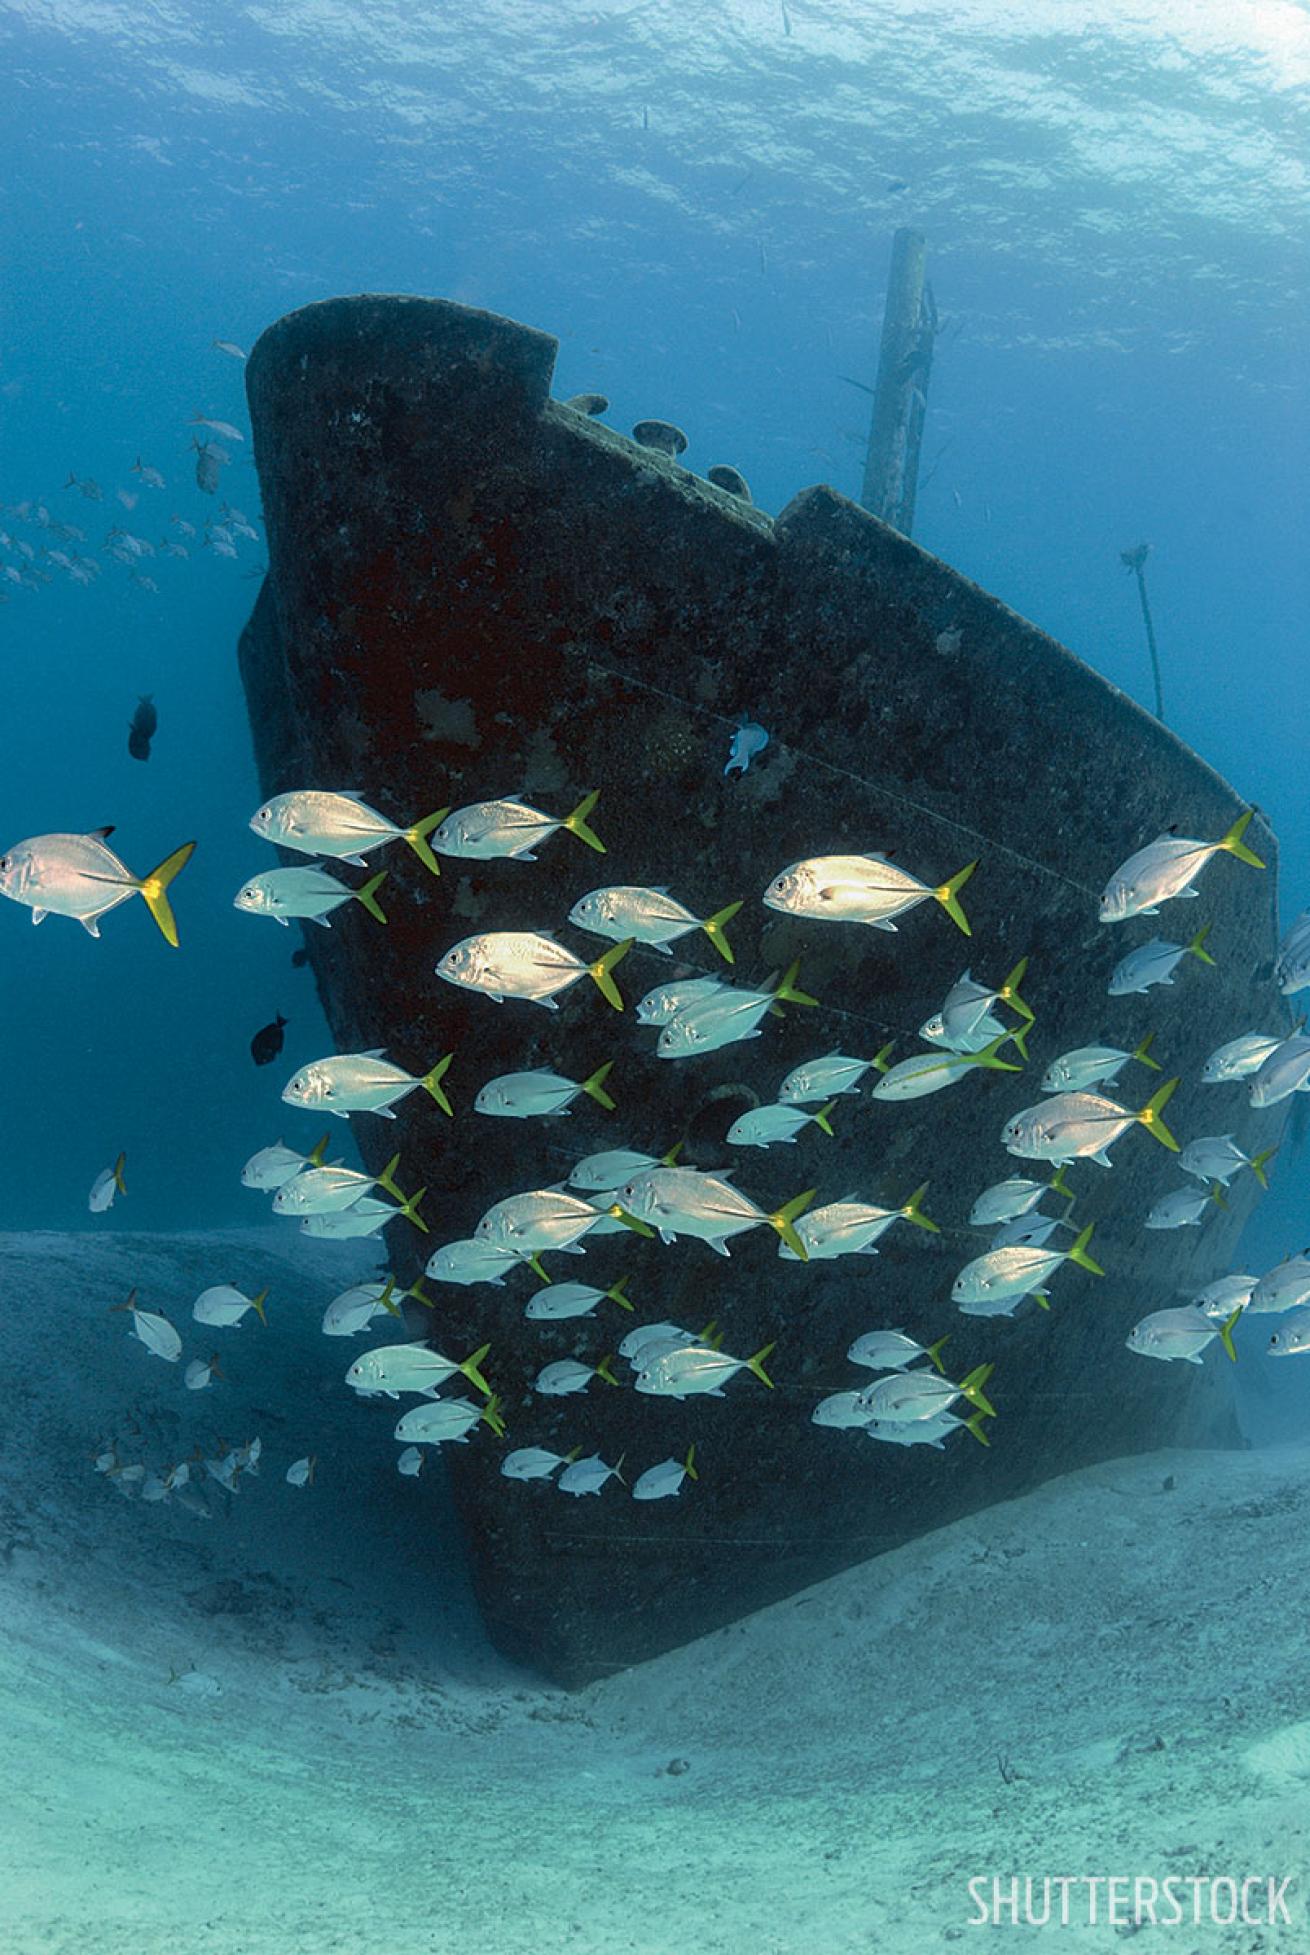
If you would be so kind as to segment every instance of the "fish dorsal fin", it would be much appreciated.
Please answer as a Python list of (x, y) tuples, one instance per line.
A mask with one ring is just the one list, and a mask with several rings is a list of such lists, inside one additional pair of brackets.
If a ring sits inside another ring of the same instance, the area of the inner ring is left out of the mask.
[(385, 1057), (387, 1047), (380, 1048), (368, 1049), (360, 1053), (359, 1057), (379, 1059)]
[(110, 824), (87, 832), (89, 839), (105, 840), (115, 832), (115, 824)]

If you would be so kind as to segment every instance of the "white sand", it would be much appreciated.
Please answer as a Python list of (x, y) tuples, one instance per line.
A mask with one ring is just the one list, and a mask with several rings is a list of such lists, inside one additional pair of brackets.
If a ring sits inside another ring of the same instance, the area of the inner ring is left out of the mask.
[[(354, 1345), (312, 1335), (320, 1308), (368, 1259), (257, 1234), (211, 1238), (9, 1237), (0, 1242), (0, 1784), (0, 1950), (5, 1955), (454, 1955), (718, 1955), (928, 1955), (969, 1938), (971, 1874), (1303, 1874), (1310, 1821), (1310, 1450), (1157, 1455), (1085, 1471), (849, 1573), (631, 1674), (567, 1697), (507, 1669), (482, 1646), (457, 1564), (444, 1558), (452, 1527), (438, 1480), (398, 1481), (389, 1420), (339, 1384)], [(214, 1488), (212, 1521), (120, 1498), (85, 1456), (140, 1409), (142, 1457), (263, 1435), (265, 1469), (232, 1500)], [(222, 1348), (231, 1382), (194, 1396), (104, 1311), (134, 1281), (183, 1328), (196, 1290), (227, 1279), (271, 1282), (271, 1328), (187, 1335), (187, 1353)], [(1141, 1927), (1133, 1947), (1305, 1953), (1305, 1879), (1296, 1880), (1292, 1929)], [(1011, 1929), (999, 1946), (1106, 1949), (1122, 1929)], [(308, 1449), (324, 1455), (318, 1484), (299, 1493), (281, 1481), (286, 1462)], [(836, 1473), (844, 1435), (824, 1434)]]

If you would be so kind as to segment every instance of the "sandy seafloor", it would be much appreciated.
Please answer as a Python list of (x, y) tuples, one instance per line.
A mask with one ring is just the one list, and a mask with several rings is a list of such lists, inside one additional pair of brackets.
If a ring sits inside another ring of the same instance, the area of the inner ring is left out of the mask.
[[(828, 1950), (920, 1955), (974, 1941), (1079, 1950), (1120, 1945), (1122, 1928), (970, 1928), (969, 1876), (1000, 1874), (1293, 1874), (1293, 1928), (1141, 1927), (1130, 1938), (1141, 1949), (1305, 1952), (1310, 1810), (1310, 1450), (1152, 1454), (1078, 1473), (819, 1586), (696, 1645), (572, 1696), (545, 1687), (489, 1654), (472, 1613), (438, 1476), (399, 1481), (390, 1405), (358, 1403), (340, 1381), (354, 1344), (316, 1334), (323, 1303), (372, 1259), (269, 1231), (221, 1236), (34, 1235), (0, 1238), (0, 1955), (417, 1955), (482, 1949), (500, 1955), (796, 1955)], [(121, 1498), (87, 1458), (106, 1437), (151, 1463), (260, 1432), (264, 1467), (234, 1500), (209, 1484), (212, 1520)], [(223, 1349), (229, 1381), (196, 1396), (106, 1311), (134, 1282), (185, 1330), (186, 1357)], [(189, 1300), (209, 1282), (270, 1283), (270, 1328), (211, 1333), (189, 1323)], [(310, 1450), (322, 1460), (312, 1489), (284, 1485), (285, 1464)]]

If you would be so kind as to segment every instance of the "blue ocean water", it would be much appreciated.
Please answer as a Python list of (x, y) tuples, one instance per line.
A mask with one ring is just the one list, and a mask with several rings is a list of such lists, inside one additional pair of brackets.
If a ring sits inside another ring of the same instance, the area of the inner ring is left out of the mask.
[[(241, 366), (210, 341), (250, 344), (272, 319), (306, 301), (360, 289), (448, 295), (559, 334), (558, 392), (604, 390), (618, 427), (654, 413), (687, 427), (698, 463), (735, 462), (767, 510), (817, 479), (858, 494), (869, 401), (841, 377), (872, 381), (891, 229), (922, 226), (944, 331), (933, 378), (916, 536), (1145, 702), (1152, 696), (1134, 590), (1118, 552), (1147, 538), (1170, 725), (1274, 818), (1292, 908), (1310, 884), (1298, 738), (1306, 681), (1304, 180), (1294, 137), (1307, 40), (1299, 9), (1178, 6), (872, 7), (697, 5), (367, 8), (359, 20), (315, 7), (3, 7), (6, 183), (0, 498), (85, 528), (93, 557), (114, 520), (156, 542), (174, 511), (200, 526), (213, 509), (193, 483), (189, 419), (198, 412), (244, 425)], [(257, 797), (232, 646), (254, 596), (261, 546), (218, 560), (194, 540), (189, 561), (150, 561), (151, 593), (112, 561), (94, 585), (12, 589), (0, 615), (11, 735), (0, 793), (5, 837), (112, 821), (130, 866), (145, 870), (183, 838), (202, 841), (179, 895), (189, 956), (158, 958), (144, 914), (114, 919), (140, 952), (117, 956), (7, 914), (6, 1019), (58, 1031), (13, 1047), (5, 1091), (26, 1136), (6, 1166), (0, 1212), (8, 1226), (78, 1226), (82, 1184), (123, 1145), (140, 1170), (132, 1217), (140, 1227), (190, 1227), (249, 1219), (226, 1163), (277, 1116), (276, 1083), (246, 1065), (247, 1039), (279, 1009), (289, 1018), (287, 1057), (311, 1056), (324, 1031), (289, 942), (228, 912), (226, 898), (261, 859), (243, 825)], [(148, 766), (128, 760), (124, 724), (143, 692), (156, 694), (161, 728)], [(257, 519), (259, 493), (246, 442), (225, 471), (221, 496)], [(128, 514), (113, 499), (139, 456), (167, 478)], [(61, 487), (71, 471), (103, 484), (103, 506)]]
[[(331, 1044), (309, 974), (290, 962), (299, 937), (236, 914), (231, 895), (267, 858), (245, 824), (260, 799), (234, 651), (264, 564), (263, 542), (240, 538), (234, 560), (201, 545), (214, 502), (194, 484), (193, 416), (235, 424), (220, 495), (262, 529), (240, 362), (212, 342), (249, 346), (275, 318), (310, 301), (360, 290), (442, 295), (559, 335), (555, 393), (605, 392), (616, 428), (659, 415), (688, 430), (696, 467), (732, 462), (769, 512), (816, 480), (857, 496), (880, 319), (893, 229), (922, 228), (943, 328), (932, 377), (915, 539), (1038, 624), (1141, 703), (1153, 696), (1136, 592), (1119, 553), (1145, 539), (1168, 725), (1268, 815), (1279, 836), (1284, 923), (1310, 901), (1305, 739), (1310, 697), (1305, 119), (1310, 17), (1291, 0), (1020, 0), (887, 0), (488, 0), (469, 5), (1, 0), (0, 568), (0, 680), (7, 733), (0, 783), (0, 848), (26, 835), (115, 824), (115, 848), (142, 873), (187, 838), (200, 844), (175, 893), (183, 951), (165, 952), (139, 903), (108, 919), (104, 942), (0, 904), (5, 1150), (0, 1229), (183, 1232), (253, 1223), (239, 1164), (283, 1130), (282, 1080)], [(1246, 1266), (1260, 1269), (1308, 1237), (1303, 1160), (1289, 1149), (1243, 1244)], [(1303, 1431), (1303, 1392), (1283, 1368), (1247, 1389), (1251, 1425), (1279, 1437)], [(36, 505), (86, 538), (55, 543), (101, 565), (88, 586), (50, 562)], [(131, 1194), (109, 1217), (87, 1214), (86, 1188), (124, 1148)], [(129, 566), (103, 554), (112, 527), (190, 551)], [(126, 726), (140, 694), (153, 694), (160, 724), (148, 764), (128, 757)], [(257, 1070), (247, 1045), (277, 1011), (288, 1019), (284, 1060)], [(70, 474), (101, 484), (102, 502), (64, 485)], [(162, 491), (132, 473), (138, 459), (163, 473)]]

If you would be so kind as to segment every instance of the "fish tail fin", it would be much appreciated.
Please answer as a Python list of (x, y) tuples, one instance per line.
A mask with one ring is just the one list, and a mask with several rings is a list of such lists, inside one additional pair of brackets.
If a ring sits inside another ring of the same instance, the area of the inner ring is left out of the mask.
[(376, 892), (387, 878), (388, 871), (383, 870), (371, 878), (361, 887), (353, 892), (355, 897), (378, 922), (385, 924), (388, 920), (376, 898)]
[(1226, 1351), (1231, 1361), (1237, 1362), (1237, 1355), (1232, 1335), (1233, 1329), (1243, 1313), (1244, 1306), (1239, 1304), (1220, 1329), (1220, 1335)]
[(620, 1484), (627, 1485), (621, 1470), (626, 1458), (626, 1451), (620, 1455), (616, 1464), (611, 1470), (612, 1476), (619, 1480)]
[(409, 1221), (423, 1233), (430, 1233), (429, 1226), (421, 1216), (420, 1205), (427, 1192), (426, 1186), (416, 1190), (414, 1194), (407, 1199), (402, 1199), (402, 1204), (398, 1211), (399, 1216)]
[(1005, 1032), (976, 1054), (966, 1055), (969, 1062), (985, 1068), (1010, 1072), (1022, 1071), (1021, 1067), (1002, 1060), (999, 1056), (1001, 1047), (1012, 1040), (1023, 1050), (1021, 1043), (1023, 1032)]
[(1163, 1084), (1135, 1117), (1163, 1145), (1171, 1151), (1180, 1152), (1179, 1144), (1162, 1118), (1162, 1111), (1181, 1081), (1176, 1076)]
[(1279, 1150), (1275, 1145), (1259, 1152), (1249, 1160), (1249, 1165), (1259, 1184), (1264, 1189), (1268, 1188), (1268, 1178), (1265, 1172), (1266, 1165), (1276, 1154)]
[(306, 1158), (309, 1163), (315, 1166), (321, 1166), (323, 1162), (330, 1143), (330, 1134), (325, 1132), (310, 1153)]
[(605, 1295), (621, 1307), (631, 1312), (635, 1307), (626, 1294), (626, 1289), (631, 1279), (630, 1275), (624, 1274), (606, 1291)]
[(395, 1277), (389, 1274), (383, 1289), (378, 1299), (378, 1306), (396, 1318), (400, 1318), (401, 1312), (393, 1300), (395, 1288)]
[(134, 885), (142, 896), (160, 932), (172, 947), (177, 947), (179, 941), (177, 927), (167, 893), (170, 884), (188, 862), (197, 844), (192, 840), (176, 849), (145, 877), (138, 880)]
[(1158, 1061), (1149, 1056), (1151, 1047), (1154, 1041), (1155, 1035), (1154, 1031), (1149, 1031), (1144, 1036), (1130, 1056), (1131, 1060), (1158, 1071), (1163, 1069)]
[(893, 1039), (885, 1044), (878, 1052), (870, 1062), (872, 1068), (881, 1074), (886, 1074), (890, 1069), (890, 1061), (889, 1056), (895, 1048), (896, 1041)]
[(251, 1299), (251, 1306), (266, 1329), (267, 1319), (264, 1306), (267, 1297), (269, 1293), (266, 1287)]
[(934, 1367), (941, 1376), (945, 1375), (940, 1355), (945, 1344), (949, 1339), (950, 1333), (946, 1333), (932, 1345), (926, 1348), (926, 1353)]
[(599, 1376), (603, 1381), (613, 1386), (618, 1386), (620, 1382), (612, 1370), (612, 1354), (606, 1353), (598, 1362), (595, 1368), (595, 1375)]
[(793, 1226), (796, 1219), (809, 1205), (818, 1190), (812, 1188), (800, 1194), (765, 1218), (796, 1256), (802, 1261), (809, 1261), (808, 1252)]
[(572, 1448), (569, 1452), (562, 1456), (564, 1463), (568, 1464), (572, 1463), (581, 1457), (582, 1449), (580, 1445)]
[(407, 1297), (412, 1298), (422, 1306), (428, 1309), (435, 1309), (436, 1301), (427, 1294), (420, 1275), (415, 1281), (403, 1294)]
[(1035, 1020), (1027, 1019), (1020, 1025), (1010, 1030), (1007, 1036), (1019, 1052), (1023, 1061), (1027, 1062), (1029, 1055), (1027, 1045), (1027, 1038)]
[(436, 811), (403, 832), (403, 838), (425, 866), (436, 876), (441, 875), (440, 865), (428, 842), (428, 837), (441, 823), (450, 812), (448, 805)]
[(612, 974), (614, 970), (631, 948), (636, 939), (630, 937), (615, 945), (593, 964), (586, 967), (605, 999), (617, 1010), (622, 1011), (624, 1007), (623, 1000)]
[(377, 1184), (402, 1203), (406, 1200), (403, 1190), (399, 1188), (394, 1178), (398, 1170), (401, 1157), (397, 1152), (390, 1159), (377, 1179)]
[(979, 864), (977, 858), (958, 872), (955, 876), (932, 892), (935, 900), (941, 905), (962, 933), (968, 936), (972, 935), (971, 927), (963, 909), (958, 900), (958, 892), (973, 874)]
[[(123, 1150), (117, 1157), (112, 1170), (113, 1179), (118, 1191), (125, 1196), (127, 1192), (125, 1178), (125, 1170), (126, 1154)], [(1256, 1157), (1262, 1159), (1266, 1157)]]
[(1035, 1019), (1035, 1014), (1021, 995), (1018, 988), (1028, 967), (1029, 959), (1026, 955), (1016, 965), (1006, 978), (998, 994), (1000, 998), (1021, 1014), (1031, 1026)]
[(800, 959), (798, 958), (790, 965), (774, 988), (774, 999), (776, 1004), (786, 1002), (811, 1006), (817, 1006), (819, 1002), (815, 997), (797, 988), (795, 981), (799, 973)]
[(442, 1111), (449, 1117), (453, 1117), (453, 1108), (441, 1083), (453, 1060), (454, 1052), (445, 1054), (420, 1081), (420, 1085), (431, 1096)]
[(457, 1368), (466, 1379), (490, 1401), (495, 1397), (480, 1368), (491, 1348), (490, 1342), (477, 1349), (462, 1361)]
[(776, 1339), (768, 1343), (745, 1361), (748, 1368), (768, 1389), (774, 1389), (773, 1381), (764, 1368), (764, 1362), (776, 1347)]
[(1221, 1209), (1227, 1212), (1229, 1205), (1224, 1195), (1221, 1183), (1217, 1180), (1212, 1183), (1208, 1193), (1208, 1199), (1216, 1204)]
[(1233, 824), (1217, 845), (1219, 849), (1232, 854), (1238, 859), (1256, 868), (1263, 869), (1267, 865), (1245, 843), (1242, 838), (1256, 811), (1252, 808), (1245, 811)]
[(497, 1438), (503, 1438), (507, 1429), (499, 1411), (500, 1402), (497, 1396), (493, 1394), (481, 1411), (480, 1418), (488, 1424)]
[(541, 1263), (538, 1255), (534, 1254), (527, 1259), (529, 1266), (544, 1285), (550, 1286), (552, 1280)]
[(685, 1144), (685, 1139), (679, 1139), (661, 1159), (660, 1164), (664, 1166), (674, 1166)]
[(1207, 922), (1196, 933), (1186, 947), (1186, 953), (1191, 954), (1207, 965), (1215, 966), (1216, 959), (1203, 947), (1212, 925)]
[(916, 1189), (899, 1211), (902, 1217), (917, 1226), (933, 1233), (940, 1233), (940, 1227), (924, 1213), (920, 1205), (929, 1185), (926, 1181)]
[(984, 1446), (990, 1446), (990, 1441), (987, 1437), (983, 1428), (986, 1414), (979, 1409), (963, 1422), (964, 1426), (978, 1442)]
[(696, 1448), (694, 1442), (689, 1447), (682, 1463), (684, 1472), (691, 1480), (699, 1480), (699, 1475), (694, 1464), (694, 1460)]
[(1088, 1247), (1093, 1231), (1093, 1225), (1089, 1224), (1078, 1236), (1072, 1247), (1068, 1252), (1068, 1258), (1082, 1268), (1094, 1274), (1104, 1276), (1104, 1269), (1088, 1254)]
[(723, 927), (743, 908), (744, 898), (729, 904), (702, 922), (700, 926), (714, 947), (728, 964), (735, 964), (735, 957)]
[(594, 1100), (603, 1108), (610, 1111), (615, 1110), (615, 1102), (604, 1088), (605, 1082), (615, 1063), (612, 1059), (606, 1062), (583, 1082), (581, 1090)]
[(1074, 1192), (1069, 1186), (1064, 1177), (1067, 1163), (1062, 1161), (1054, 1172), (1048, 1185), (1050, 1190), (1059, 1194), (1072, 1202), (1076, 1199)]
[(822, 1131), (833, 1138), (833, 1130), (829, 1117), (837, 1103), (835, 1098), (829, 1101), (820, 1111), (813, 1115), (814, 1123), (818, 1125)]
[(587, 818), (592, 812), (600, 797), (599, 791), (593, 791), (587, 795), (564, 820), (561, 826), (598, 853), (607, 853), (605, 845), (588, 824)]
[(957, 1388), (962, 1395), (981, 1412), (991, 1417), (996, 1417), (995, 1410), (982, 1389), (994, 1371), (994, 1365), (989, 1363), (977, 1367), (969, 1373)]

